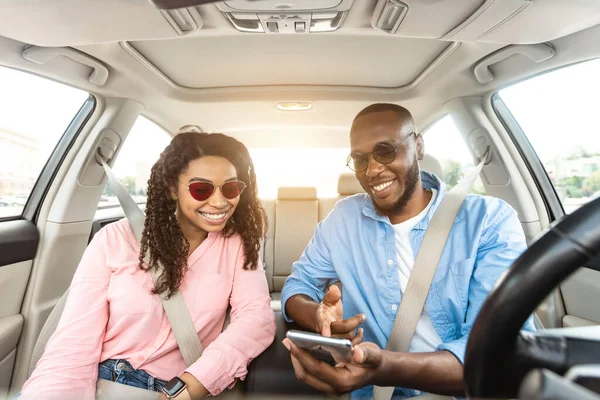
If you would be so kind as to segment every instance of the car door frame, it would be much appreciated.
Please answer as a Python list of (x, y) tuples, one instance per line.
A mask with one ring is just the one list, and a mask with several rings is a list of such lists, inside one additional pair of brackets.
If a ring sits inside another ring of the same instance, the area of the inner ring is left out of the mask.
[[(0, 218), (0, 273), (4, 272), (4, 283), (7, 289), (3, 294), (7, 299), (0, 315), (0, 326), (4, 327), (0, 336), (0, 398), (8, 394), (8, 392), (17, 358), (18, 344), (26, 322), (22, 312), (23, 304), (30, 276), (41, 239), (40, 232), (37, 225), (41, 207), (55, 178), (69, 151), (95, 111), (97, 102), (93, 95), (89, 95), (68, 125), (41, 171), (27, 199), (21, 215), (4, 217)], [(31, 73), (26, 70), (22, 73)]]

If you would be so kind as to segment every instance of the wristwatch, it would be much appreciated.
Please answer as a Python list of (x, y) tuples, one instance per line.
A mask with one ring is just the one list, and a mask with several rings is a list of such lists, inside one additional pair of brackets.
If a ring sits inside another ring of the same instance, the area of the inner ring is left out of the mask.
[(162, 390), (168, 399), (174, 399), (186, 389), (186, 383), (178, 377), (174, 377), (169, 381), (165, 384)]

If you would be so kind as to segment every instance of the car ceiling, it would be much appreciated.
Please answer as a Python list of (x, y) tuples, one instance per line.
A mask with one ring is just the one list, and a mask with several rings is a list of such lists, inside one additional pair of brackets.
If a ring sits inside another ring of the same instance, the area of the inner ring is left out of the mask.
[[(109, 67), (109, 78), (104, 86), (95, 86), (57, 70), (84, 72), (86, 67), (63, 60), (52, 60), (57, 71), (54, 77), (103, 96), (121, 96), (135, 99), (146, 106), (145, 114), (172, 132), (184, 124), (198, 124), (206, 130), (230, 133), (254, 147), (287, 146), (341, 146), (346, 144), (348, 127), (355, 113), (368, 104), (381, 101), (399, 102), (414, 111), (418, 123), (423, 127), (451, 97), (482, 94), (535, 71), (540, 67), (522, 57), (513, 57), (495, 71), (497, 79), (483, 86), (474, 79), (472, 69), (479, 59), (508, 45), (550, 42), (557, 51), (554, 64), (566, 60), (558, 49), (567, 51), (575, 45), (568, 40), (584, 30), (593, 31), (600, 22), (600, 2), (592, 0), (404, 0), (410, 9), (395, 35), (373, 29), (372, 20), (377, 4), (376, 0), (355, 0), (339, 30), (330, 33), (284, 34), (247, 33), (237, 31), (215, 4), (194, 7), (192, 15), (200, 28), (181, 37), (148, 0), (63, 0), (56, 2), (41, 0), (0, 2), (0, 62), (8, 65), (21, 64), (35, 72), (36, 67), (14, 59), (26, 45), (50, 47), (71, 47), (96, 58)], [(313, 110), (300, 112), (278, 111), (276, 102), (312, 102)], [(582, 56), (589, 57), (589, 51), (579, 49)], [(568, 60), (578, 59), (573, 53)]]

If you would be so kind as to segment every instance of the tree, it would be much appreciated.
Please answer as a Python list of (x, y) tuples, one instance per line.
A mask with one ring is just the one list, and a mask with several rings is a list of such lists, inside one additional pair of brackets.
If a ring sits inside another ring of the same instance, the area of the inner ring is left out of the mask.
[(578, 176), (570, 176), (572, 177), (563, 178), (560, 182), (560, 186), (564, 188), (564, 192), (568, 198), (580, 198), (585, 196), (585, 192), (583, 189), (584, 177)]
[(582, 188), (584, 179), (584, 177), (578, 176), (570, 176), (572, 177), (563, 178), (562, 183), (565, 187), (572, 186), (578, 188)]
[(569, 186), (565, 187), (565, 192), (568, 198), (580, 198), (584, 197), (584, 191), (580, 188), (579, 188), (572, 186)]
[(584, 187), (584, 191), (587, 192), (588, 196), (598, 191), (600, 191), (600, 171), (596, 171), (585, 180)]
[(445, 164), (444, 172), (445, 178), (445, 182), (447, 186), (448, 190), (455, 186), (460, 180), (462, 176), (462, 167), (460, 163), (454, 160), (448, 160)]

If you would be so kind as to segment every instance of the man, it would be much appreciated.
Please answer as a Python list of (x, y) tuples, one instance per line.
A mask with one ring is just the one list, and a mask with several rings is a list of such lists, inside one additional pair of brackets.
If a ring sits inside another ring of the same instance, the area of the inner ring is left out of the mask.
[[(423, 159), (424, 139), (418, 134), (412, 116), (405, 108), (392, 104), (374, 104), (361, 111), (352, 124), (350, 135), (351, 152), (349, 164), (366, 193), (340, 200), (328, 217), (320, 223), (300, 260), (295, 263), (282, 291), (282, 309), (287, 320), (294, 321), (306, 329), (323, 334), (351, 338), (356, 345), (364, 339), (369, 342), (355, 346), (353, 361), (333, 367), (315, 359), (285, 339), (283, 344), (290, 350), (297, 376), (311, 386), (328, 393), (354, 392), (352, 398), (370, 398), (373, 385), (396, 386), (394, 397), (413, 397), (425, 392), (459, 396), (463, 394), (463, 361), (469, 333), (483, 302), (499, 277), (526, 248), (525, 238), (516, 212), (502, 200), (469, 194), (459, 211), (444, 248), (408, 353), (394, 353), (383, 350), (391, 333), (401, 299), (426, 230), (446, 191), (444, 183), (436, 176), (419, 170), (418, 159)], [(530, 320), (526, 328), (534, 328)]]

